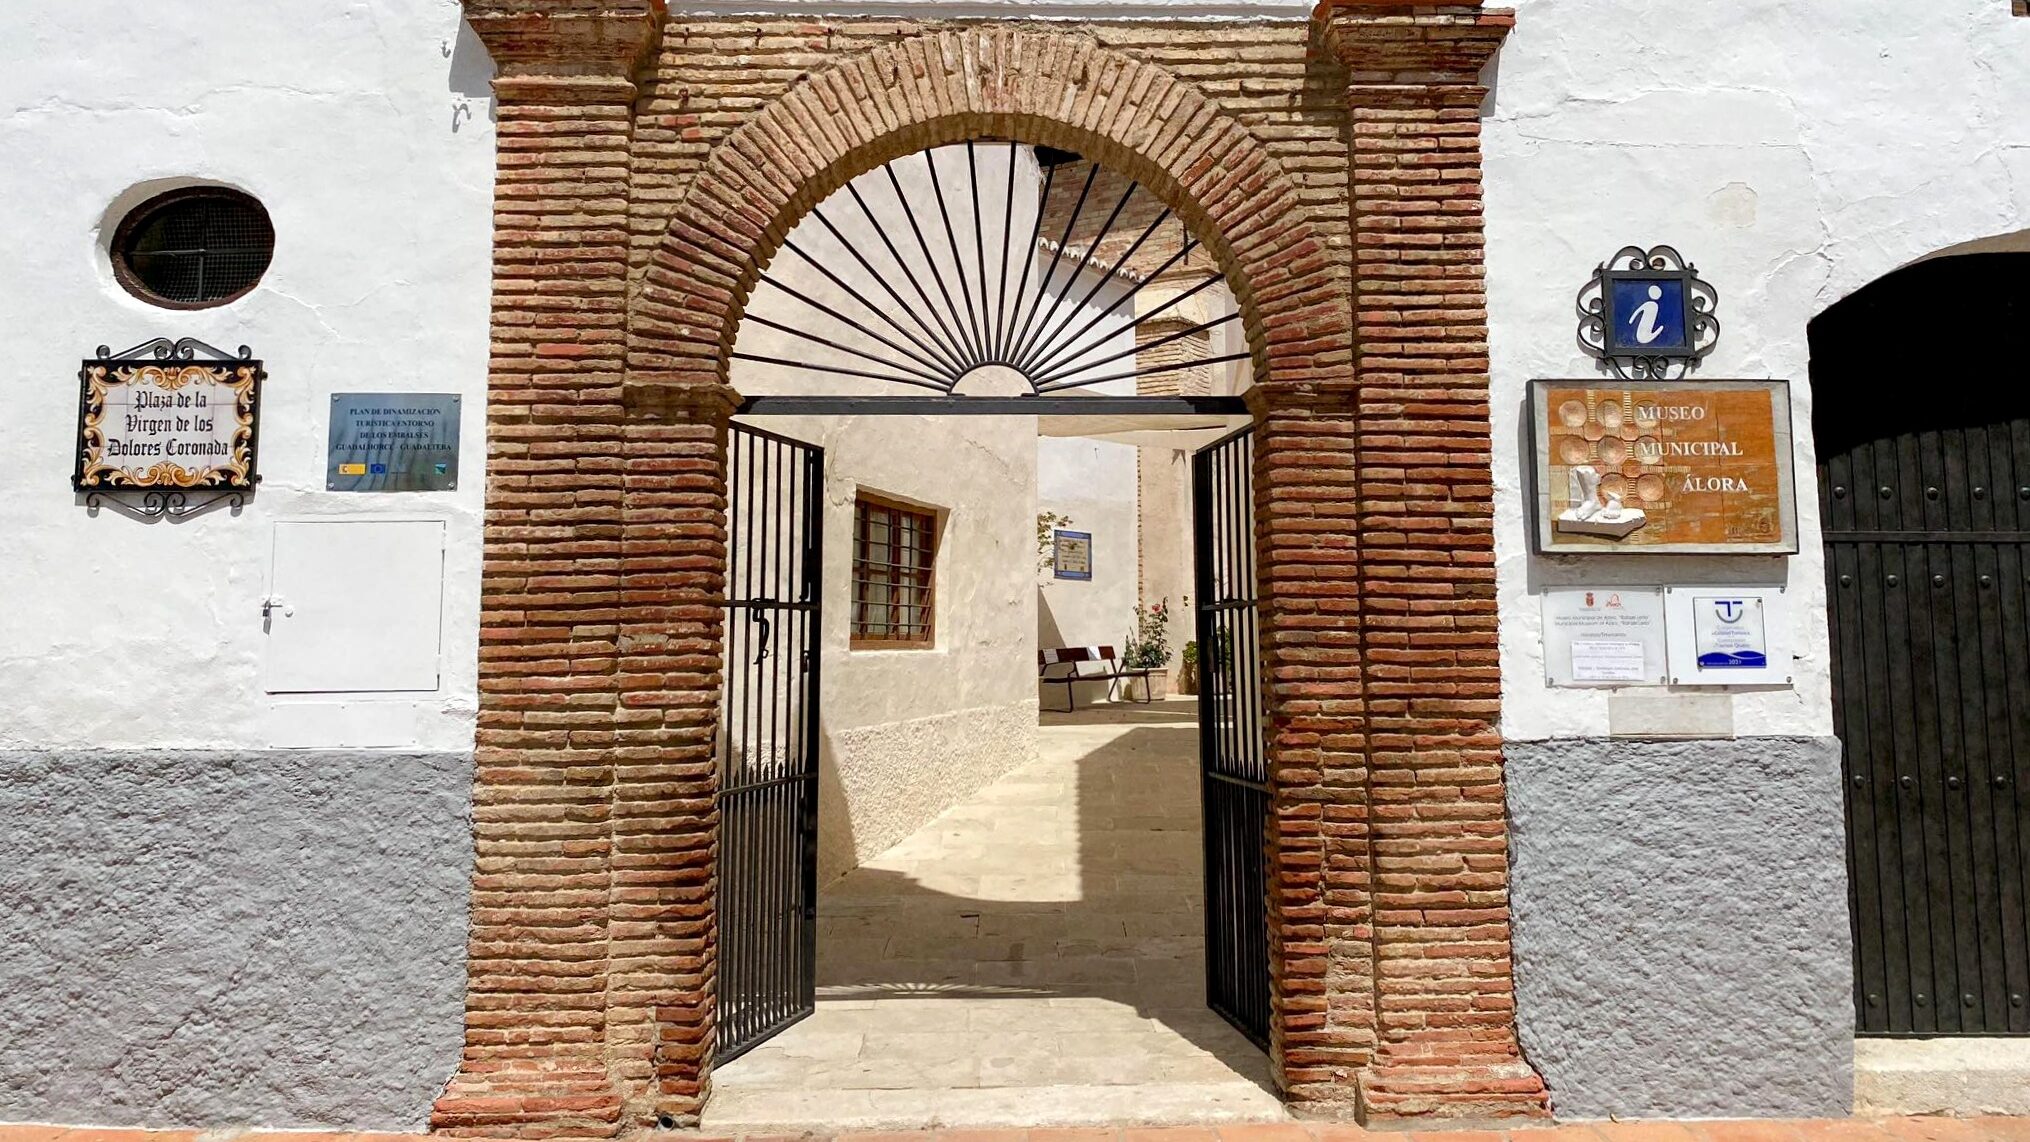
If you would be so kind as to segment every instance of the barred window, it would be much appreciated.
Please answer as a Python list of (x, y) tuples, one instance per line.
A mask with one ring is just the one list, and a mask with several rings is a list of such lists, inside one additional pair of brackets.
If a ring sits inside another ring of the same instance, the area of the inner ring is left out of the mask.
[(856, 648), (928, 648), (934, 644), (934, 563), (938, 525), (934, 512), (862, 492), (855, 504), (851, 610), (851, 645)]
[(112, 240), (111, 255), (117, 281), (137, 298), (165, 308), (196, 309), (225, 304), (251, 291), (271, 264), (276, 236), (267, 213), (257, 199), (229, 188), (204, 186), (171, 191), (147, 200), (123, 217)]

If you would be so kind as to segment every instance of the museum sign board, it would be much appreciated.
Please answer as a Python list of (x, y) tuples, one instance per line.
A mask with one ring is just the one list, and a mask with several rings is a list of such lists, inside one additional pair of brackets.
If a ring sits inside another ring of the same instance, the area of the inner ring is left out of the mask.
[(1781, 381), (1662, 382), (1658, 381), (1538, 380), (1531, 383), (1528, 416), (1534, 441), (1534, 516), (1537, 550), (1549, 554), (1614, 552), (1782, 555), (1798, 551), (1788, 383)]

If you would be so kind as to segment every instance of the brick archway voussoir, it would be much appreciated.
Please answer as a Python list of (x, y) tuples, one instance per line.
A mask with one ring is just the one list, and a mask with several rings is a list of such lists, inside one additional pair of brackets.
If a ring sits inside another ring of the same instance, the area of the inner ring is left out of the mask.
[(927, 148), (994, 135), (1068, 148), (1123, 171), (1166, 200), (1215, 255), (1240, 305), (1262, 383), (1277, 384), (1302, 354), (1272, 353), (1272, 343), (1283, 338), (1351, 340), (1351, 321), (1343, 306), (1293, 326), (1270, 316), (1334, 288), (1323, 274), (1295, 274), (1307, 251), (1324, 252), (1292, 181), (1257, 138), (1178, 77), (1075, 33), (991, 26), (931, 32), (864, 52), (811, 74), (720, 143), (670, 214), (670, 222), (635, 300), (628, 355), (630, 385), (724, 384), (731, 343), (758, 275), (798, 221), (845, 183), (880, 164)]

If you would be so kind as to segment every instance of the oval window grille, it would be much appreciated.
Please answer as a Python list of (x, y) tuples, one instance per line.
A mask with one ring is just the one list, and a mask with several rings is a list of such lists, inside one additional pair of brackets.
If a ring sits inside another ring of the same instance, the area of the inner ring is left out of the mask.
[(926, 389), (946, 395), (993, 395), (965, 381), (977, 372), (998, 367), (1019, 374), (1021, 394), (1235, 395), (1249, 383), (1249, 359), (1234, 298), (1207, 249), (1156, 196), (1126, 176), (1066, 150), (990, 141), (942, 147), (905, 156), (857, 177), (800, 221), (760, 277), (734, 347), (735, 386), (749, 394), (789, 391), (863, 394)]
[(126, 215), (117, 227), (110, 252), (116, 277), (129, 292), (148, 303), (170, 308), (193, 309), (226, 304), (246, 294), (259, 282), (272, 260), (275, 235), (269, 216), (260, 202), (247, 194), (223, 187), (190, 187), (149, 198)]

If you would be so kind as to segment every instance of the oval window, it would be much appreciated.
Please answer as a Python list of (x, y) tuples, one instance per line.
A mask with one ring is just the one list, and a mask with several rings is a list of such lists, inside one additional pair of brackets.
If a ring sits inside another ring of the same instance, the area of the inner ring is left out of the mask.
[(140, 204), (123, 218), (115, 233), (110, 253), (116, 277), (128, 291), (146, 302), (170, 308), (195, 309), (225, 304), (246, 294), (257, 284), (273, 259), (274, 233), (268, 214), (256, 198), (224, 187), (191, 187), (163, 193)]

